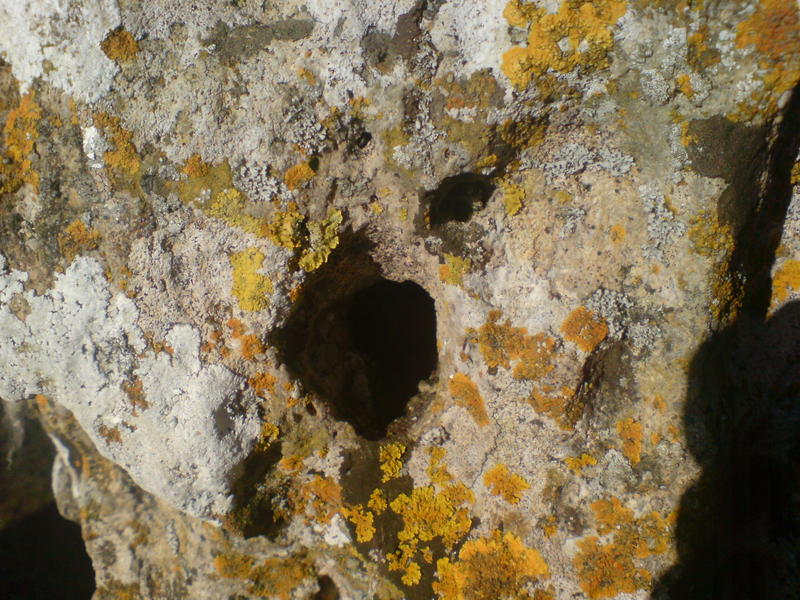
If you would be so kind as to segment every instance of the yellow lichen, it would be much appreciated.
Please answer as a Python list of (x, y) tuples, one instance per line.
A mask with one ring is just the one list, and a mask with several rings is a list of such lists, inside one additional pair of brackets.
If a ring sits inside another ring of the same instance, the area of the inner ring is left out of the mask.
[(59, 234), (58, 239), (59, 250), (68, 262), (72, 262), (76, 255), (91, 250), (98, 248), (99, 242), (101, 238), (100, 234), (97, 230), (88, 228), (81, 220), (76, 219), (67, 226), (62, 234)]
[(382, 482), (387, 482), (394, 478), (398, 477), (403, 465), (402, 461), (402, 457), (406, 449), (405, 445), (398, 442), (393, 442), (382, 446), (379, 448), (379, 454), (380, 468), (382, 472)]
[(471, 267), (471, 261), (467, 258), (458, 257), (445, 252), (444, 256), (445, 264), (439, 266), (439, 274), (440, 280), (451, 285), (459, 286), (463, 286), (463, 278), (469, 271)]
[(571, 312), (565, 321), (561, 324), (561, 330), (564, 335), (565, 339), (574, 343), (583, 351), (588, 353), (593, 351), (607, 336), (609, 331), (608, 327), (603, 319), (598, 317), (591, 311), (581, 306)]
[(500, 180), (500, 186), (503, 193), (503, 200), (506, 212), (508, 216), (512, 216), (518, 213), (522, 207), (525, 196), (524, 190), (520, 187), (504, 180)]
[(294, 190), (302, 186), (311, 180), (316, 174), (315, 172), (307, 162), (302, 162), (291, 167), (284, 173), (284, 182), (290, 190)]
[(94, 114), (94, 123), (96, 127), (103, 129), (115, 148), (104, 153), (104, 160), (106, 165), (116, 176), (134, 177), (140, 172), (141, 163), (136, 148), (132, 141), (133, 133), (120, 126), (120, 118), (113, 116), (106, 112)]
[(444, 448), (437, 446), (429, 448), (430, 460), (429, 465), (426, 471), (432, 483), (444, 486), (449, 484), (453, 481), (453, 476), (449, 472), (446, 466), (443, 462), (446, 452)]
[(268, 307), (270, 302), (270, 297), (274, 290), (272, 282), (269, 277), (258, 272), (263, 266), (265, 256), (258, 248), (252, 247), (230, 256), (230, 261), (233, 271), (232, 276), (233, 282), (232, 293), (237, 298), (239, 305), (242, 310), (250, 312), (262, 310)]
[(374, 517), (373, 513), (369, 511), (365, 511), (362, 505), (358, 504), (350, 508), (346, 507), (342, 509), (342, 513), (355, 527), (356, 538), (359, 543), (367, 542), (371, 541), (375, 533), (374, 521)]
[(381, 489), (375, 489), (371, 494), (367, 506), (377, 515), (382, 514), (388, 506), (384, 493)]
[(34, 145), (39, 136), (38, 129), (38, 124), (42, 116), (42, 109), (35, 101), (35, 92), (30, 92), (21, 97), (19, 105), (9, 112), (3, 130), (5, 160), (0, 160), (0, 193), (13, 193), (25, 184), (29, 184), (38, 192), (40, 176), (33, 168), (30, 156), (33, 151)]
[(515, 27), (528, 27), (527, 47), (513, 47), (502, 56), (502, 71), (519, 90), (527, 87), (533, 77), (542, 75), (548, 71), (568, 72), (580, 66), (584, 67), (603, 68), (609, 65), (608, 54), (613, 46), (613, 27), (626, 11), (628, 3), (624, 0), (594, 0), (590, 1), (570, 0), (563, 1), (557, 12), (551, 13), (532, 4), (524, 4), (519, 0), (511, 0), (504, 11), (505, 18)]
[(462, 373), (456, 373), (451, 378), (448, 385), (449, 390), (452, 396), (456, 399), (456, 403), (466, 409), (477, 425), (482, 426), (488, 425), (490, 421), (485, 408), (485, 404), (475, 383), (466, 375)]
[(597, 459), (589, 454), (584, 453), (577, 457), (569, 457), (564, 459), (564, 461), (568, 467), (578, 476), (586, 466), (593, 466), (597, 464)]
[(485, 486), (490, 489), (493, 495), (500, 496), (507, 502), (511, 504), (517, 504), (522, 498), (524, 492), (530, 488), (530, 484), (522, 477), (509, 471), (506, 465), (500, 463), (485, 473), (483, 480)]
[(677, 76), (676, 81), (679, 90), (689, 99), (693, 98), (695, 93), (692, 86), (691, 81), (690, 75), (684, 73)]
[(616, 426), (617, 431), (623, 443), (623, 453), (633, 465), (641, 461), (641, 455), (643, 435), (642, 425), (630, 417), (619, 421)]
[(429, 542), (438, 538), (448, 551), (469, 532), (472, 524), (468, 509), (459, 504), (474, 501), (472, 496), (462, 483), (447, 489), (443, 492), (437, 493), (433, 486), (413, 489), (410, 496), (402, 493), (390, 503), (391, 509), (403, 518), (403, 529), (396, 535), (399, 542), (397, 551), (387, 555), (389, 571), (403, 571), (402, 581), (406, 585), (414, 585), (420, 581), (420, 567), (414, 560), (420, 550), (419, 546), (420, 542)]
[(496, 530), (489, 536), (466, 542), (459, 552), (457, 560), (451, 562), (449, 558), (440, 559), (437, 563), (437, 580), (433, 585), (433, 589), (442, 600), (498, 600), (502, 598), (521, 598), (520, 592), (528, 584), (548, 575), (548, 567), (538, 550), (529, 548), (516, 536), (510, 532), (502, 533)]
[(118, 28), (111, 32), (100, 44), (102, 50), (110, 59), (119, 62), (129, 61), (135, 58), (138, 52), (138, 44), (134, 37), (126, 30), (122, 28)]
[(331, 210), (325, 220), (316, 222), (312, 221), (307, 224), (308, 236), (307, 246), (303, 249), (298, 265), (307, 272), (313, 271), (326, 262), (330, 254), (339, 245), (339, 228), (343, 220), (342, 212), (338, 210)]
[(782, 263), (773, 276), (771, 306), (774, 307), (786, 300), (791, 293), (800, 293), (800, 260), (790, 259)]
[(212, 196), (211, 201), (202, 207), (207, 215), (224, 221), (230, 225), (259, 237), (265, 237), (267, 226), (263, 221), (247, 213), (247, 199), (238, 189), (230, 187), (222, 190)]

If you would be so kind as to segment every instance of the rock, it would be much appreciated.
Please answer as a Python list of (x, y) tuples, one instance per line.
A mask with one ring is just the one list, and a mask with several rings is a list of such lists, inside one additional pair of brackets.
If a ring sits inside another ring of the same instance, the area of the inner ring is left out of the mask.
[(9, 415), (31, 403), (57, 450), (51, 483), (61, 514), (79, 522), (98, 582), (95, 598), (376, 598), (441, 599), (682, 598), (741, 590), (761, 599), (796, 594), (798, 418), (800, 139), (800, 17), (796, 3), (780, 0), (727, 3), (401, 1), (140, 3), (101, 1), (0, 6), (0, 118), (5, 123), (0, 150), (0, 396)]

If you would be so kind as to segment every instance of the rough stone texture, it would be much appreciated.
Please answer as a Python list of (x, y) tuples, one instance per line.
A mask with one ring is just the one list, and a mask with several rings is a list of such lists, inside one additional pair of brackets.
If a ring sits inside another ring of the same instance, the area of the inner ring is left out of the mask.
[[(800, 9), (794, 0), (733, 0), (720, 2), (351, 0), (179, 2), (0, 0), (0, 153), (0, 395), (12, 454), (20, 455), (22, 423), (5, 415), (38, 415), (56, 450), (51, 483), (62, 514), (80, 523), (98, 582), (97, 598), (597, 599), (614, 598), (798, 597), (800, 286)], [(0, 504), (0, 519), (14, 519), (14, 499)], [(42, 466), (18, 471), (41, 481)]]

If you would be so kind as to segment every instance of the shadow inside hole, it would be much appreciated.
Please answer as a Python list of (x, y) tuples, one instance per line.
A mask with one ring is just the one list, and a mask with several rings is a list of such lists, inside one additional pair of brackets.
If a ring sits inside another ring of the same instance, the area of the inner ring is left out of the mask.
[(48, 600), (90, 600), (95, 590), (94, 571), (82, 539), (80, 526), (62, 517), (58, 512), (55, 503), (51, 502), (42, 509), (0, 531), (0, 597), (9, 599)]
[(423, 202), (427, 207), (430, 227), (437, 227), (449, 222), (468, 222), (472, 217), (474, 212), (483, 209), (496, 188), (488, 176), (472, 173), (463, 173), (458, 175), (445, 178), (435, 190), (426, 193), (423, 197)]
[(437, 365), (435, 303), (424, 289), (411, 281), (395, 282), (382, 278), (379, 267), (370, 256), (371, 244), (363, 235), (351, 233), (342, 237), (340, 245), (325, 265), (310, 275), (284, 328), (276, 333), (274, 342), (287, 369), (308, 389), (330, 404), (334, 417), (351, 423), (360, 436), (373, 440), (385, 437), (390, 424), (405, 413), (408, 401), (417, 393), (419, 383), (431, 376)]
[(318, 585), (319, 589), (312, 599), (316, 600), (339, 600), (340, 596), (338, 589), (332, 579), (328, 575), (323, 575), (318, 578)]

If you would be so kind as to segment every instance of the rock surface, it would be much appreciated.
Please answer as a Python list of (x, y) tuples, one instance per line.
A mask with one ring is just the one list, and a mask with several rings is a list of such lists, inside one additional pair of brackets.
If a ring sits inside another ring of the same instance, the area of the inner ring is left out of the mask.
[[(3, 482), (14, 481), (0, 507), (0, 523), (21, 517), (26, 477), (44, 503), (49, 480), (62, 514), (80, 524), (97, 580), (96, 598), (442, 599), (707, 598), (744, 591), (757, 598), (798, 597), (800, 373), (800, 5), (793, 0), (731, 0), (726, 2), (349, 0), (261, 1), (0, 0), (0, 381)], [(56, 449), (51, 478), (42, 434), (23, 444), (32, 421), (40, 421)]]

